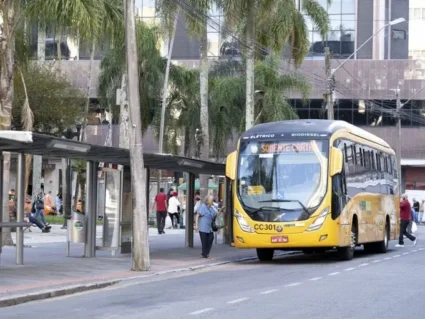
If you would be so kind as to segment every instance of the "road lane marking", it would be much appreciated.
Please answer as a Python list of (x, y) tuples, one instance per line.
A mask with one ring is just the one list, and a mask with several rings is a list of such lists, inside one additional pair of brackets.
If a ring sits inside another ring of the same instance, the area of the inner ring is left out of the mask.
[(354, 267), (350, 267), (352, 268), (348, 268), (343, 271), (351, 271), (355, 269)]
[(334, 276), (340, 274), (340, 272), (335, 272), (328, 274), (328, 276)]
[(369, 265), (369, 263), (362, 263), (364, 264), (360, 264), (359, 267), (364, 267)]
[(377, 263), (382, 261), (381, 260), (374, 260), (373, 263)]
[(316, 281), (321, 279), (324, 277), (315, 277), (308, 280), (312, 281)]
[(275, 292), (279, 291), (276, 289), (270, 289), (272, 290), (269, 290), (259, 293), (263, 295), (269, 294)]
[(298, 283), (292, 283), (285, 286), (286, 287), (292, 287), (300, 285), (302, 283), (296, 282)]
[(214, 308), (206, 308), (190, 313), (190, 315), (196, 315), (200, 314), (214, 310)]
[(406, 252), (401, 255), (408, 255), (409, 253), (410, 252)]
[(417, 252), (419, 250), (414, 250), (411, 252)]
[(394, 255), (393, 258), (397, 258), (401, 256), (399, 255)]
[(234, 304), (242, 302), (247, 300), (250, 298), (242, 298), (238, 299), (227, 302), (229, 304)]
[(384, 260), (390, 260), (392, 258), (390, 257), (386, 257), (388, 258), (384, 258)]

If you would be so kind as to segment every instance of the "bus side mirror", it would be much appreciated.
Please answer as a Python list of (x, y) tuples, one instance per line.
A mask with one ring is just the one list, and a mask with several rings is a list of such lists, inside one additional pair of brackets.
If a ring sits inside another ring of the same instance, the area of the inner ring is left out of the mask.
[(236, 167), (237, 153), (238, 152), (234, 151), (227, 156), (226, 165), (226, 177), (227, 177), (232, 180), (235, 180), (236, 176)]
[(343, 155), (342, 151), (332, 146), (330, 160), (331, 160), (330, 165), (330, 174), (332, 177), (336, 175), (341, 173), (343, 168)]

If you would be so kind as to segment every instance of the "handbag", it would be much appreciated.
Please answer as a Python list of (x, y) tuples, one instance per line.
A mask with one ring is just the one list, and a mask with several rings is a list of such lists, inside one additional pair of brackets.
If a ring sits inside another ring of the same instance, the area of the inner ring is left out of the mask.
[(220, 214), (221, 215), (216, 215), (213, 219), (212, 224), (212, 228), (214, 232), (216, 232), (220, 229), (224, 228), (224, 219), (222, 215)]

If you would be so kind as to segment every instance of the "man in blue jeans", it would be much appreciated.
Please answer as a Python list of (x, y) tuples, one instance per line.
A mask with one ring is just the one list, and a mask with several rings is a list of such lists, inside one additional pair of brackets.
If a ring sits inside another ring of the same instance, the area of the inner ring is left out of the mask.
[(33, 214), (34, 212), (34, 217), (37, 221), (39, 216), (41, 219), (41, 224), (46, 225), (45, 219), (44, 216), (44, 202), (42, 197), (39, 193), (36, 198), (33, 204), (32, 211)]
[(409, 233), (407, 229), (410, 223), (414, 218), (412, 215), (412, 208), (408, 200), (408, 198), (407, 194), (403, 194), (401, 197), (400, 206), (400, 220), (401, 218), (400, 226), (400, 230), (399, 243), (395, 246), (398, 247), (404, 247), (404, 236), (405, 236), (413, 242), (414, 246), (416, 246), (417, 242), (417, 238)]

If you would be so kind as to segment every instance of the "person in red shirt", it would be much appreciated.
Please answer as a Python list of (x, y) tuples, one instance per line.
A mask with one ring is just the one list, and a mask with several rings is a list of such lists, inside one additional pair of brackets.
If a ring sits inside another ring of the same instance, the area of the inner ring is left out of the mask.
[(401, 197), (400, 206), (400, 220), (401, 218), (400, 226), (400, 230), (399, 243), (395, 246), (398, 247), (404, 247), (404, 236), (405, 236), (410, 239), (413, 243), (415, 246), (417, 243), (417, 238), (412, 235), (408, 233), (407, 229), (410, 223), (413, 219), (412, 213), (412, 209), (410, 203), (409, 203), (407, 194), (403, 194)]
[(156, 204), (156, 210), (158, 234), (165, 234), (164, 230), (165, 226), (165, 222), (167, 215), (167, 196), (164, 192), (164, 188), (160, 188), (160, 192), (156, 195), (153, 205), (152, 210), (154, 210)]

